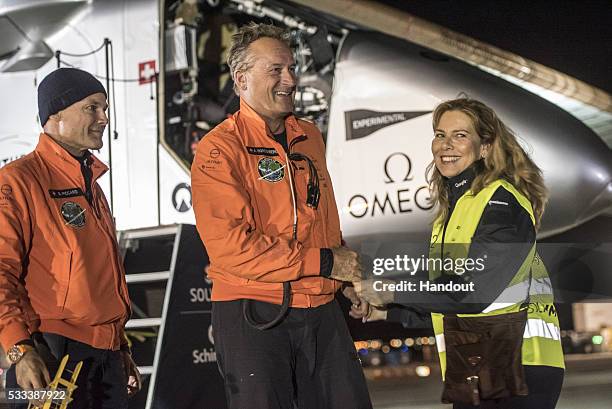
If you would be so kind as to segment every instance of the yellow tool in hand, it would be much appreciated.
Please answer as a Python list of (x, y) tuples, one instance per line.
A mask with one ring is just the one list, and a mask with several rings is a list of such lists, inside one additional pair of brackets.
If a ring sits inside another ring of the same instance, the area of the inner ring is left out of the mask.
[[(42, 406), (35, 406), (31, 403), (28, 407), (28, 409), (67, 409), (69, 404), (72, 400), (72, 393), (77, 389), (76, 381), (82, 366), (83, 362), (79, 361), (76, 365), (73, 371), (68, 370), (65, 368), (69, 358), (69, 355), (65, 355), (61, 361), (54, 378), (47, 387), (46, 400)], [(65, 380), (63, 377), (65, 371), (71, 377)]]

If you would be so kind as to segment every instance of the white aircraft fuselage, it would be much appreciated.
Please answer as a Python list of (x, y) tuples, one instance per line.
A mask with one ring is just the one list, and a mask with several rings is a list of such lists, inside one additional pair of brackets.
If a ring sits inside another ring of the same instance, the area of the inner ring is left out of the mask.
[[(565, 231), (609, 210), (612, 205), (612, 153), (606, 144), (586, 125), (552, 103), (476, 67), (409, 42), (342, 23), (342, 17), (323, 15), (322, 22), (309, 20), (312, 10), (304, 16), (291, 15), (304, 32), (325, 25), (340, 39), (334, 46), (333, 60), (326, 67), (303, 73), (299, 83), (317, 90), (303, 91), (318, 95), (323, 103), (303, 111), (324, 119), (327, 147), (327, 163), (333, 180), (344, 237), (364, 243), (370, 240), (420, 240), (426, 237), (433, 217), (424, 170), (431, 160), (431, 111), (439, 102), (465, 94), (488, 103), (515, 132), (543, 173), (551, 195), (540, 234), (546, 236)], [(195, 223), (191, 203), (189, 164), (175, 149), (169, 129), (185, 121), (185, 103), (180, 98), (190, 98), (188, 92), (168, 94), (175, 74), (168, 66), (177, 59), (168, 54), (169, 38), (166, 3), (155, 0), (69, 1), (29, 1), (0, 1), (0, 31), (7, 39), (0, 49), (0, 167), (34, 149), (41, 128), (37, 121), (36, 84), (58, 66), (55, 51), (60, 51), (61, 66), (76, 66), (97, 75), (106, 86), (106, 76), (115, 78), (110, 83), (111, 122), (103, 149), (95, 154), (112, 166), (112, 192), (109, 174), (101, 180), (120, 230), (176, 223)], [(235, 14), (250, 12), (239, 5), (245, 2), (235, 1), (221, 6)], [(112, 42), (112, 62), (103, 49), (92, 54), (107, 38)], [(266, 2), (272, 11), (283, 12), (277, 2)], [(202, 98), (206, 98), (202, 84), (198, 84)], [(285, 24), (297, 27), (284, 16)], [(189, 72), (199, 72), (193, 63)]]

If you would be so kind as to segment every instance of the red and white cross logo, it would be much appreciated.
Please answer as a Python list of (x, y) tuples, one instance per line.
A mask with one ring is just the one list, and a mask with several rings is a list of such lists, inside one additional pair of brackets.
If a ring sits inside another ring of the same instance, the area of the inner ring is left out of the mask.
[(139, 64), (139, 85), (150, 83), (154, 81), (156, 73), (156, 64), (155, 60), (146, 61)]

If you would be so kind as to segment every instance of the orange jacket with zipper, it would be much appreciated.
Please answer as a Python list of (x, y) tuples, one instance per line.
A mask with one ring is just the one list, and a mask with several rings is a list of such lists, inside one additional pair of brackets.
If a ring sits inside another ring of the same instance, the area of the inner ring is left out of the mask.
[[(282, 282), (291, 281), (293, 307), (314, 307), (330, 302), (341, 285), (339, 282), (320, 276), (320, 249), (340, 246), (341, 238), (338, 213), (331, 182), (326, 166), (324, 141), (316, 126), (291, 115), (285, 119), (287, 142), (291, 153), (300, 153), (310, 158), (316, 167), (320, 182), (320, 200), (317, 210), (306, 205), (306, 198), (309, 169), (305, 161), (294, 161), (287, 167), (288, 158), (282, 146), (269, 134), (262, 118), (242, 100), (240, 110), (211, 131), (199, 142), (192, 168), (192, 189), (197, 228), (208, 252), (210, 263), (208, 274), (213, 283), (212, 301), (225, 301), (246, 298), (278, 304), (282, 303)], [(297, 239), (294, 239), (294, 221), (296, 221)]]
[(6, 349), (37, 331), (55, 333), (87, 344), (96, 348), (117, 350), (125, 342), (124, 326), (129, 314), (129, 300), (123, 267), (118, 252), (114, 222), (102, 190), (96, 180), (109, 169), (91, 154), (89, 161), (92, 172), (92, 204), (88, 202), (83, 193), (86, 189), (79, 162), (43, 132), (35, 150), (26, 156), (7, 165), (0, 170), (0, 344)]

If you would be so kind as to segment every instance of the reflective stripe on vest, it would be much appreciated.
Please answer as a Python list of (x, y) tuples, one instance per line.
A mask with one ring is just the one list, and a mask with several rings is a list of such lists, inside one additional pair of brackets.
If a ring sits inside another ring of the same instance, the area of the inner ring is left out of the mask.
[[(505, 290), (481, 314), (458, 314), (458, 316), (483, 316), (498, 315), (518, 311), (529, 293), (528, 319), (523, 338), (522, 359), (523, 365), (543, 365), (564, 368), (563, 356), (560, 339), (560, 332), (558, 320), (553, 302), (552, 286), (546, 268), (537, 253), (535, 242), (527, 257)], [(465, 244), (460, 251), (465, 251), (465, 254), (454, 254), (450, 257), (466, 257), (469, 250), (469, 245), (484, 211), (495, 191), (501, 186), (511, 193), (530, 216), (531, 220), (535, 223), (530, 201), (509, 183), (503, 180), (497, 180), (485, 187), (475, 196), (469, 191), (459, 198), (449, 219), (446, 230), (445, 243)], [(446, 351), (442, 314), (432, 313), (432, 318), (443, 378), (446, 370)], [(431, 237), (432, 251), (442, 240), (444, 221), (439, 219), (434, 224)], [(439, 274), (430, 272), (430, 279), (435, 279)], [(437, 258), (436, 254), (430, 254), (430, 258)]]
[[(556, 341), (560, 341), (561, 339), (560, 329), (553, 323), (549, 323), (541, 319), (529, 318), (527, 321), (523, 338), (541, 337)], [(445, 352), (446, 350), (444, 334), (439, 334), (435, 336), (438, 352)]]
[(559, 327), (552, 323), (547, 322), (542, 319), (529, 318), (527, 321), (523, 338), (541, 337), (559, 341), (561, 340), (560, 330)]
[[(539, 278), (532, 278), (530, 287), (529, 279), (508, 287), (486, 308), (481, 312), (488, 313), (497, 310), (507, 308), (522, 300), (526, 300), (528, 291), (531, 296), (536, 295), (552, 295), (552, 285), (550, 279), (547, 277), (543, 277)], [(510, 300), (514, 300), (514, 302), (507, 302)]]

